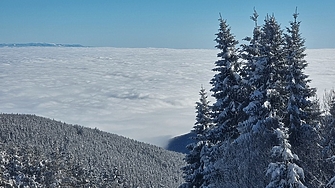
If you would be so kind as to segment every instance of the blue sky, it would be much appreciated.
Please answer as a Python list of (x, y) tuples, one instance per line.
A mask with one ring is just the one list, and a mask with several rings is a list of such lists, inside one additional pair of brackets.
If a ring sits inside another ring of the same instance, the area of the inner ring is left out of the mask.
[(133, 0), (25, 0), (0, 0), (0, 43), (20, 43), (37, 42), (79, 44), (90, 46), (133, 47), (185, 48), (214, 48), (215, 44), (214, 40), (218, 27), (219, 11), (231, 27), (233, 33), (238, 40), (251, 35), (253, 27), (253, 23), (249, 18), (255, 6), (259, 16), (259, 23), (262, 23), (267, 13), (274, 14), (284, 30), (292, 19), (292, 15), (297, 5), (300, 16), (302, 36), (306, 39), (306, 48), (335, 48), (335, 0), (317, 1), (313, 0), (289, 0), (275, 1), (261, 0), (257, 1), (225, 0), (144, 0), (137, 1)]

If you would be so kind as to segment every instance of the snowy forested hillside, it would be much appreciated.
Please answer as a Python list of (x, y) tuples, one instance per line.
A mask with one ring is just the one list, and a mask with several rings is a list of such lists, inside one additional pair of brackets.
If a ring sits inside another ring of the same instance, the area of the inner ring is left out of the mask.
[(182, 181), (182, 177), (180, 169), (184, 164), (182, 159), (184, 155), (164, 150), (156, 146), (146, 144), (95, 129), (86, 128), (78, 125), (72, 125), (33, 115), (0, 114), (0, 119), (0, 173), (0, 186), (17, 184), (26, 185), (33, 187), (61, 187), (81, 185), (85, 187), (177, 187)]

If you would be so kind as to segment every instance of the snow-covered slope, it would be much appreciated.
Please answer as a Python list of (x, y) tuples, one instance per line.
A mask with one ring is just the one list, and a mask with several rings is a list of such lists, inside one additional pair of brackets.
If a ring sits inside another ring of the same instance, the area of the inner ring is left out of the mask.
[[(109, 188), (115, 180), (109, 180), (106, 176), (110, 177), (110, 173), (115, 173), (120, 177), (122, 186), (129, 187), (177, 187), (183, 181), (180, 169), (184, 164), (182, 154), (177, 153), (165, 150), (156, 146), (150, 145), (95, 129), (86, 128), (78, 125), (72, 125), (33, 115), (0, 114), (0, 155), (0, 162), (5, 163), (2, 151), (10, 151), (14, 148), (19, 148), (18, 150), (32, 151), (39, 156), (31, 156), (33, 152), (28, 152), (24, 154), (20, 163), (24, 163), (23, 159), (28, 156), (28, 158), (38, 158), (41, 154), (46, 161), (55, 161), (55, 156), (59, 156), (58, 164), (63, 164), (61, 167), (56, 165), (59, 171), (67, 172), (75, 170), (79, 166), (83, 172), (81, 176), (74, 173), (78, 181), (83, 178), (88, 178), (87, 182), (92, 182), (97, 186), (95, 182), (104, 181)], [(16, 169), (27, 176), (32, 171)], [(1, 171), (10, 171), (10, 163), (9, 167)], [(69, 164), (68, 160), (71, 160), (71, 167), (64, 164)], [(12, 154), (11, 159), (17, 156)], [(36, 177), (40, 174), (36, 172)], [(32, 167), (28, 169), (37, 169)], [(115, 172), (115, 168), (119, 170)]]

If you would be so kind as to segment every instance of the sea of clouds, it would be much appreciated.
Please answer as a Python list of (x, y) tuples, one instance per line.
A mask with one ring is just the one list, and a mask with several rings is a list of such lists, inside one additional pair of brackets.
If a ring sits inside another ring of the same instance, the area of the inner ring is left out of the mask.
[[(216, 60), (217, 50), (199, 49), (115, 48), (91, 48), (41, 47), (28, 47), (16, 48), (2, 47), (0, 51), (0, 113), (17, 113), (34, 114), (73, 124), (77, 124), (88, 127), (96, 127), (102, 130), (160, 146), (164, 146), (169, 138), (178, 135), (189, 132), (192, 128), (195, 121), (195, 103), (199, 98), (199, 91), (202, 84), (209, 92), (210, 86), (209, 82), (214, 74), (211, 70)], [(307, 50), (309, 66), (305, 71), (312, 80), (311, 87), (318, 87), (318, 94), (321, 99), (325, 89), (330, 89), (334, 87), (335, 73), (335, 49), (319, 49), (315, 50)]]

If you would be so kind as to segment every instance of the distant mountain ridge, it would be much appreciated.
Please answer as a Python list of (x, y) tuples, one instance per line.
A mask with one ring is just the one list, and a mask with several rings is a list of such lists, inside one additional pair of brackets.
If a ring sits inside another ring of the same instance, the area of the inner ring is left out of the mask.
[(85, 47), (85, 46), (78, 44), (64, 44), (48, 43), (2, 43), (4, 44), (0, 44), (0, 47)]
[(168, 144), (165, 148), (168, 150), (177, 152), (185, 154), (188, 154), (189, 152), (189, 151), (186, 146), (192, 143), (197, 142), (193, 139), (196, 135), (194, 133), (190, 132), (191, 133), (188, 133), (174, 137), (169, 140)]
[(120, 136), (95, 129), (88, 128), (77, 125), (71, 125), (34, 115), (12, 114), (0, 114), (0, 187), (111, 187), (177, 187), (183, 182), (182, 173), (180, 168), (185, 165), (182, 154), (166, 150), (162, 148), (140, 142)]

